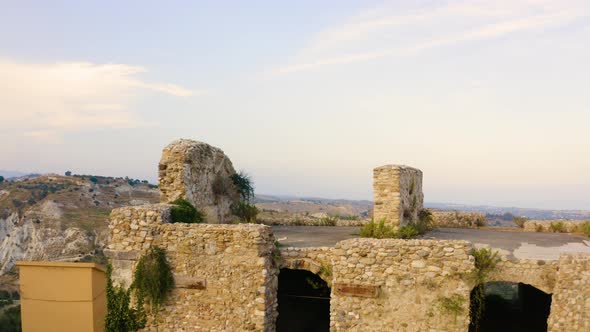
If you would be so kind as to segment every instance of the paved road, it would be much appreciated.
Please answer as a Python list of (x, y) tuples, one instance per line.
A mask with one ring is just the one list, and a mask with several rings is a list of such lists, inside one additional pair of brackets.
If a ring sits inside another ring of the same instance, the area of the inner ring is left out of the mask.
[[(487, 230), (440, 228), (422, 236), (428, 239), (458, 239), (470, 241), (477, 247), (490, 247), (500, 251), (504, 255), (521, 259), (558, 260), (560, 253), (573, 252), (590, 253), (590, 239), (583, 236), (566, 234)], [(306, 226), (274, 226), (273, 229), (276, 237), (283, 246), (300, 247), (334, 246), (337, 242), (347, 239), (358, 237), (358, 227), (328, 227)]]

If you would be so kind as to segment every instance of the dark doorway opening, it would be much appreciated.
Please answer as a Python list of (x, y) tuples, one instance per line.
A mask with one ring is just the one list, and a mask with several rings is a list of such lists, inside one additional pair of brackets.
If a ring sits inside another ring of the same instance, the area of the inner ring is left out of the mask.
[(476, 320), (473, 313), (477, 311), (478, 302), (477, 299), (477, 286), (471, 293), (471, 319), (470, 332), (547, 332), (547, 320), (550, 312), (551, 300), (551, 295), (527, 284), (506, 282), (491, 282), (485, 284), (484, 298), (481, 316), (478, 326), (474, 323)]
[(304, 270), (281, 269), (279, 276), (278, 299), (278, 309), (277, 332), (328, 332), (330, 323), (330, 289), (325, 281), (315, 274), (311, 272)]

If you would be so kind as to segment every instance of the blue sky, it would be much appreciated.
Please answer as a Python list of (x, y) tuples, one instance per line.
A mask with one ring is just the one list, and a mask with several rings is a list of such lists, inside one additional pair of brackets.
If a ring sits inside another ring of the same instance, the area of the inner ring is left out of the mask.
[(388, 163), (408, 164), (424, 170), (426, 201), (550, 208), (590, 209), (590, 61), (590, 5), (585, 1), (525, 0), (497, 1), (196, 1), (0, 1), (0, 114), (4, 126), (0, 134), (0, 168), (26, 171), (87, 173), (145, 178), (155, 182), (160, 151), (168, 142), (181, 137), (201, 140), (222, 148), (237, 166), (253, 175), (258, 192), (360, 199), (371, 199), (371, 168)]

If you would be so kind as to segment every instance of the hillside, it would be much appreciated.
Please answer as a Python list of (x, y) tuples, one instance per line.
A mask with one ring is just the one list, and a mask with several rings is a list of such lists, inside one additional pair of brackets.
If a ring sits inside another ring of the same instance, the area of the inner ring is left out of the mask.
[(100, 250), (106, 241), (109, 212), (115, 207), (144, 204), (159, 201), (159, 194), (155, 186), (136, 180), (118, 178), (91, 176), (72, 176), (42, 175), (44, 176), (18, 178), (0, 183), (0, 275), (10, 272), (17, 260), (56, 260), (71, 261), (100, 259)]

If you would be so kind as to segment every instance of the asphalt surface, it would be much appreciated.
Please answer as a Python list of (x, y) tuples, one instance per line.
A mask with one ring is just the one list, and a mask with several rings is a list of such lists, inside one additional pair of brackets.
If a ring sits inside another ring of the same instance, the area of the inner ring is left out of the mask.
[[(546, 233), (511, 231), (446, 228), (438, 228), (426, 234), (422, 238), (431, 239), (454, 240), (466, 240), (473, 243), (475, 247), (487, 247), (496, 249), (503, 255), (514, 258), (523, 259), (554, 260), (558, 259), (561, 253), (590, 253), (590, 239), (584, 236), (558, 233)], [(275, 236), (283, 247), (331, 247), (340, 241), (358, 237), (359, 227), (284, 226), (272, 226)]]

